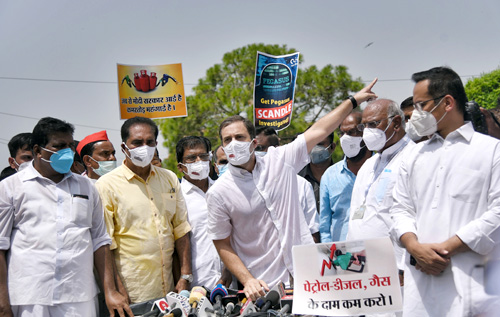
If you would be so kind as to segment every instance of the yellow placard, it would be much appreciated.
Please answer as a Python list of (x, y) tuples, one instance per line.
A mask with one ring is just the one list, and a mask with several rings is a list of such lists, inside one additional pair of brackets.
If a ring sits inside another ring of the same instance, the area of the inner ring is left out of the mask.
[(187, 108), (185, 100), (184, 86), (182, 74), (182, 65), (180, 64), (158, 65), (154, 66), (128, 65), (117, 64), (120, 112), (121, 119), (128, 119), (137, 116), (152, 118), (183, 117), (187, 116)]

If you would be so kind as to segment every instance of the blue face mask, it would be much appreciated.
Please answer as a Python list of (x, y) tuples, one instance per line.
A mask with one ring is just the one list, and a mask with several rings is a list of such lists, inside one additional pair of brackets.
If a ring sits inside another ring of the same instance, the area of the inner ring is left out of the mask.
[(220, 164), (222, 165), (217, 165), (219, 173), (218, 175), (219, 177), (225, 172), (226, 172), (228, 168), (227, 164)]
[(55, 152), (42, 147), (40, 147), (44, 150), (53, 153), (50, 158), (50, 160), (46, 160), (42, 158), (41, 159), (46, 162), (50, 163), (51, 167), (57, 172), (63, 174), (68, 173), (70, 170), (74, 160), (74, 151), (70, 148), (66, 148)]

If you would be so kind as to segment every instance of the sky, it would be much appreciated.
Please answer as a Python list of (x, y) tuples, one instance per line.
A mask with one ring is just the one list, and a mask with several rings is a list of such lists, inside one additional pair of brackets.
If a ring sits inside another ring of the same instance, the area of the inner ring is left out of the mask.
[[(413, 85), (410, 79), (412, 73), (443, 65), (453, 68), (465, 81), (500, 67), (500, 1), (489, 0), (351, 1), (288, 0), (284, 1), (132, 1), (0, 0), (0, 162), (8, 163), (7, 141), (17, 133), (30, 132), (39, 119), (46, 116), (58, 117), (75, 125), (74, 139), (79, 140), (89, 134), (106, 129), (118, 153), (118, 160), (125, 158), (119, 149), (121, 141), (119, 131), (123, 121), (119, 119), (117, 71), (116, 64), (151, 65), (182, 63), (185, 88), (188, 95), (207, 69), (220, 62), (225, 53), (252, 43), (285, 44), (301, 53), (302, 67), (313, 65), (323, 67), (328, 64), (347, 66), (351, 75), (367, 82), (378, 76), (379, 81), (373, 89), (378, 95), (400, 102), (412, 94)], [(160, 157), (168, 154), (159, 138)]]

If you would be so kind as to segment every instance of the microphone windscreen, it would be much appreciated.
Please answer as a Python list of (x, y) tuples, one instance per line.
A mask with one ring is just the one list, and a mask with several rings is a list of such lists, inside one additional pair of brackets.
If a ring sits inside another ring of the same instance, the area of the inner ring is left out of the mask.
[(184, 298), (189, 298), (190, 296), (190, 292), (187, 290), (183, 290), (178, 294), (181, 296), (186, 297)]
[(210, 295), (210, 301), (213, 303), (215, 303), (217, 295), (223, 297), (228, 295), (228, 293), (226, 287), (222, 284), (217, 284), (215, 288), (212, 291)]
[(206, 290), (202, 287), (197, 286), (192, 289), (189, 298), (189, 302), (191, 305), (195, 302), (199, 302), (206, 294)]
[(266, 302), (269, 301), (273, 304), (271, 305), (274, 306), (279, 303), (280, 297), (279, 292), (272, 290), (266, 295)]

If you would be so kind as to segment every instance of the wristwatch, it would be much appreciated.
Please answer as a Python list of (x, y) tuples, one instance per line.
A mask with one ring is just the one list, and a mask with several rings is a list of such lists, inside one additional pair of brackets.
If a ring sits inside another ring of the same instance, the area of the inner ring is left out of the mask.
[(193, 275), (191, 274), (184, 274), (179, 277), (183, 279), (184, 279), (190, 283), (194, 282), (193, 281)]

